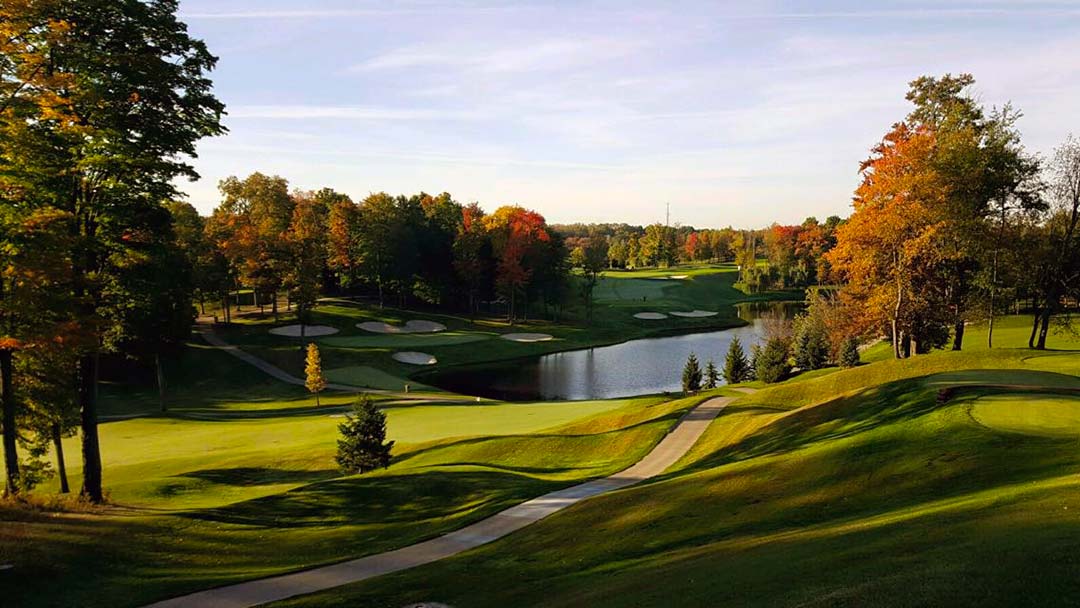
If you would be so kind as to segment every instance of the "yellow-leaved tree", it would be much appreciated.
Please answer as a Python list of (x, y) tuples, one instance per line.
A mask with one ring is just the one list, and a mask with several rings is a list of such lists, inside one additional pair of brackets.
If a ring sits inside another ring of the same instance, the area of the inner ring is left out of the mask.
[(321, 357), (317, 344), (310, 343), (307, 347), (305, 372), (306, 376), (305, 386), (311, 392), (315, 394), (316, 400), (316, 405), (320, 406), (319, 393), (326, 388), (327, 382), (322, 370)]

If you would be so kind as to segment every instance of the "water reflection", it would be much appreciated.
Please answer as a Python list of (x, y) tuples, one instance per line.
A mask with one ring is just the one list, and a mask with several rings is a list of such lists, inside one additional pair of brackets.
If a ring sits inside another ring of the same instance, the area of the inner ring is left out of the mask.
[(718, 331), (635, 340), (616, 345), (551, 354), (531, 359), (455, 368), (431, 374), (423, 378), (424, 382), (457, 392), (506, 400), (597, 399), (681, 390), (681, 373), (683, 364), (691, 352), (696, 353), (703, 367), (710, 358), (720, 368), (733, 338), (738, 336), (748, 354), (752, 345), (760, 343), (764, 334), (763, 316), (770, 314), (791, 318), (801, 306), (793, 303), (745, 303), (737, 306), (738, 316), (750, 323), (746, 326)]

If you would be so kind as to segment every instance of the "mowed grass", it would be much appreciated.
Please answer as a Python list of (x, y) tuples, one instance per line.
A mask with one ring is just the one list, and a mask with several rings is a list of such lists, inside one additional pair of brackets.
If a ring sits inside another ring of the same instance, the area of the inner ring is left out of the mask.
[[(14, 569), (0, 572), (0, 597), (16, 606), (135, 606), (186, 592), (398, 548), (457, 528), (544, 492), (623, 469), (642, 457), (698, 398), (667, 402), (654, 398), (555, 404), (387, 406), (389, 437), (397, 441), (391, 468), (365, 475), (341, 477), (333, 461), (338, 418), (328, 409), (248, 417), (245, 408), (237, 418), (148, 417), (107, 423), (100, 428), (106, 483), (113, 506), (97, 513), (53, 514), (3, 508), (0, 512), (0, 563), (12, 563)], [(77, 454), (77, 446), (69, 443), (68, 454)], [(72, 481), (78, 485), (77, 466)]]
[[(342, 300), (325, 301), (313, 311), (313, 323), (336, 327), (340, 333), (313, 340), (320, 345), (325, 369), (377, 370), (383, 374), (338, 374), (337, 379), (362, 386), (400, 390), (411, 376), (445, 366), (505, 360), (607, 344), (673, 332), (719, 329), (743, 325), (732, 305), (743, 301), (802, 298), (802, 292), (773, 292), (749, 296), (736, 289), (737, 269), (731, 264), (697, 264), (660, 270), (606, 271), (595, 290), (596, 307), (591, 323), (585, 323), (582, 302), (571, 301), (561, 321), (534, 318), (511, 325), (497, 318), (470, 319), (460, 316), (385, 308)], [(225, 339), (299, 377), (303, 372), (305, 340), (271, 335), (269, 328), (296, 322), (291, 312), (282, 311), (277, 322), (267, 313), (260, 316), (237, 316), (235, 325), (216, 329)], [(448, 330), (434, 334), (374, 335), (355, 326), (362, 321), (378, 321), (399, 324), (416, 318), (442, 322)], [(702, 318), (671, 318), (655, 322), (633, 318), (636, 311), (717, 310), (718, 316)], [(392, 360), (392, 353), (404, 350), (417, 350), (435, 355), (439, 363), (432, 367), (415, 367)], [(543, 342), (519, 343), (497, 339), (497, 335), (512, 332), (550, 333), (555, 339)], [(658, 278), (685, 275), (685, 280)]]
[(1080, 439), (1080, 397), (1040, 393), (1007, 393), (986, 395), (972, 401), (970, 412), (972, 417), (979, 423), (991, 428), (1010, 432), (1051, 437), (1074, 438)]
[[(1038, 354), (1019, 348), (974, 349), (915, 358), (907, 371), (888, 361), (777, 386), (740, 399), (714, 422), (700, 446), (662, 479), (581, 503), (493, 544), (435, 564), (277, 604), (281, 606), (399, 606), (422, 601), (443, 602), (457, 607), (586, 605), (591, 606), (925, 606), (929, 605), (1074, 606), (1080, 599), (1080, 398), (1080, 350)], [(1034, 386), (1038, 389), (978, 388), (984, 384)], [(956, 387), (946, 402), (938, 401), (941, 388)]]

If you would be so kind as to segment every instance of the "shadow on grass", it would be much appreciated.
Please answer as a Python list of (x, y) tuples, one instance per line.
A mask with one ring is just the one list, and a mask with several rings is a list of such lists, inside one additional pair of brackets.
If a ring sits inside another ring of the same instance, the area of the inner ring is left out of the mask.
[(287, 483), (310, 483), (329, 479), (340, 475), (336, 470), (292, 470), (261, 467), (238, 467), (229, 469), (222, 468), (216, 469), (209, 469), (187, 472), (176, 477), (194, 478), (211, 483), (246, 487)]
[(196, 510), (180, 515), (187, 518), (216, 522), (277, 529), (288, 528), (323, 527), (339, 525), (386, 525), (452, 517), (496, 503), (511, 504), (570, 483), (544, 481), (520, 474), (490, 471), (471, 471), (465, 472), (439, 471), (399, 475), (383, 474), (343, 478), (314, 483), (285, 493), (246, 501), (218, 508)]
[[(700, 470), (770, 454), (790, 453), (818, 442), (850, 437), (882, 427), (917, 418), (943, 406), (937, 402), (937, 389), (947, 385), (960, 385), (976, 389), (978, 385), (996, 382), (1007, 383), (1013, 382), (1051, 387), (1074, 386), (1080, 382), (1076, 377), (1050, 372), (1007, 369), (1003, 370), (970, 370), (942, 373), (894, 381), (856, 392), (816, 406), (795, 410), (735, 444), (719, 451), (695, 464), (693, 469)], [(768, 403), (754, 407), (769, 408)], [(723, 424), (722, 418), (716, 423)]]

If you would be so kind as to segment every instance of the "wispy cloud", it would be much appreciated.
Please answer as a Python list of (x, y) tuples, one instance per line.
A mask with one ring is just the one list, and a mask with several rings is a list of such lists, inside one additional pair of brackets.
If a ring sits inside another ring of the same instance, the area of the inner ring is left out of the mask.
[(454, 120), (475, 120), (483, 117), (480, 113), (473, 111), (457, 111), (441, 109), (418, 109), (342, 106), (302, 105), (242, 105), (229, 107), (229, 117), (235, 119), (262, 119), (295, 120), (327, 119), (369, 121), (431, 121)]
[(351, 67), (350, 71), (356, 72), (448, 67), (456, 69), (489, 73), (518, 73), (541, 70), (551, 71), (582, 65), (594, 64), (624, 56), (642, 48), (643, 42), (601, 37), (577, 38), (553, 38), (530, 41), (514, 41), (501, 44), (460, 45), (433, 45), (399, 48), (366, 60)]

